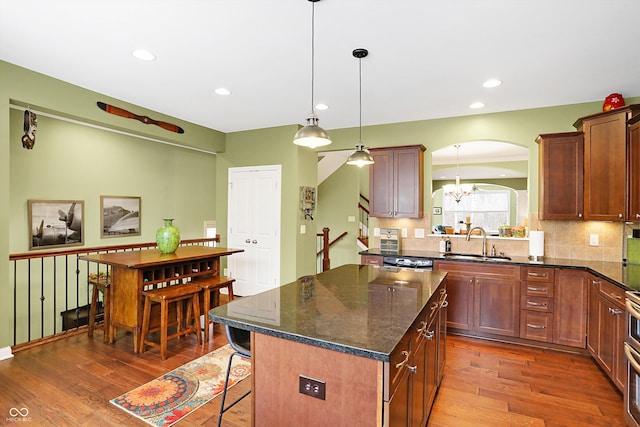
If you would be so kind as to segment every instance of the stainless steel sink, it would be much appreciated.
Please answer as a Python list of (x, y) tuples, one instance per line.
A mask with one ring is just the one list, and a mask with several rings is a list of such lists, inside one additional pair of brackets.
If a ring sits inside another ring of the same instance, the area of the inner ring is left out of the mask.
[(511, 258), (507, 256), (503, 256), (491, 255), (484, 256), (479, 254), (455, 253), (445, 253), (442, 257), (449, 259), (477, 260), (511, 260)]

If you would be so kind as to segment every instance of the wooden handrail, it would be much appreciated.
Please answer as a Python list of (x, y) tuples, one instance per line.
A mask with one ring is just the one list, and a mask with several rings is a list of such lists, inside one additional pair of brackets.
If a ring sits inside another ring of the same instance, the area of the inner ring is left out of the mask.
[(369, 209), (361, 204), (362, 203), (358, 203), (358, 209), (359, 209), (367, 213), (367, 216), (370, 212)]
[[(327, 244), (327, 247), (330, 247), (341, 239), (349, 233), (346, 231), (345, 231), (335, 239)], [(317, 254), (317, 256), (318, 256), (323, 253), (323, 251), (319, 251)], [(319, 237), (324, 235), (320, 233), (317, 236)]]
[[(84, 254), (92, 252), (105, 252), (119, 250), (138, 249), (156, 247), (158, 243), (154, 242), (148, 242), (144, 243), (138, 243), (121, 245), (117, 245), (90, 247), (80, 247), (76, 249), (59, 250), (51, 251), (40, 251), (9, 255), (9, 260), (14, 261), (27, 259), (42, 258), (58, 256)], [(214, 238), (183, 239), (180, 243), (181, 245), (198, 244), (210, 242), (220, 242), (220, 236), (219, 234)]]
[(359, 195), (361, 199), (362, 199), (368, 204), (370, 203), (369, 199), (362, 194), (360, 192), (360, 195)]

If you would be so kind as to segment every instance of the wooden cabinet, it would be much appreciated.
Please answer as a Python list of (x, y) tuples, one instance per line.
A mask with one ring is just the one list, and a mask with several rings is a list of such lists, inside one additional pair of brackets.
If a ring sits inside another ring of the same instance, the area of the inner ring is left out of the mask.
[(627, 221), (640, 222), (640, 114), (629, 120), (628, 125), (628, 150), (627, 155), (628, 163), (627, 182), (628, 200)]
[(624, 290), (605, 280), (590, 275), (590, 297), (593, 301), (589, 301), (589, 307), (593, 309), (589, 314), (589, 321), (594, 323), (589, 325), (588, 349), (603, 371), (608, 375), (619, 390), (623, 391), (626, 381), (626, 366), (624, 358), (625, 323)]
[(585, 271), (566, 269), (555, 269), (555, 275), (554, 298), (554, 310), (553, 343), (563, 345), (580, 348), (586, 348), (587, 332), (588, 282)]
[(553, 342), (553, 324), (555, 275), (553, 268), (535, 267), (523, 267), (522, 272), (521, 297), (520, 336), (522, 338), (545, 342)]
[(446, 283), (432, 296), (432, 297), (391, 355), (389, 364), (385, 368), (385, 383), (388, 382), (390, 399), (385, 406), (385, 417), (384, 426), (425, 427), (441, 378), (441, 372), (440, 367), (444, 365), (445, 360), (439, 359), (446, 353), (440, 347), (445, 340), (440, 334), (446, 334), (446, 330), (441, 328), (440, 323), (442, 312), (446, 313), (447, 301)]
[(640, 104), (626, 107), (581, 118), (573, 125), (584, 133), (584, 220), (622, 221), (626, 220), (627, 136), (627, 120), (636, 115), (640, 112)]
[(447, 313), (447, 326), (452, 328), (472, 331), (481, 334), (487, 334), (518, 337), (520, 329), (520, 267), (500, 265), (442, 261), (435, 261), (435, 270), (447, 271), (447, 288), (449, 303)]
[(541, 220), (578, 220), (583, 218), (583, 173), (584, 159), (583, 132), (567, 132), (566, 133), (542, 134), (537, 137), (539, 157), (539, 215)]
[(386, 148), (369, 150), (375, 162), (370, 169), (370, 216), (375, 217), (408, 218), (422, 218), (423, 212), (424, 166), (423, 154), (425, 147), (421, 145)]

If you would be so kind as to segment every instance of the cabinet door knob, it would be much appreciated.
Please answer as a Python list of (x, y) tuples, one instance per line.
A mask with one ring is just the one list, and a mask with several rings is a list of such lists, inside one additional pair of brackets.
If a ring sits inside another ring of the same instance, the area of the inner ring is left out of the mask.
[(583, 214), (581, 213), (579, 213), (578, 216), (580, 218), (582, 218)]
[(618, 214), (618, 217), (621, 218), (623, 217), (623, 214)]
[(251, 243), (251, 240), (250, 239), (246, 239), (245, 242), (246, 243)]
[(640, 218), (640, 214), (636, 214), (635, 216), (636, 218)]
[(252, 242), (253, 244), (257, 244), (258, 242), (258, 241), (254, 239)]

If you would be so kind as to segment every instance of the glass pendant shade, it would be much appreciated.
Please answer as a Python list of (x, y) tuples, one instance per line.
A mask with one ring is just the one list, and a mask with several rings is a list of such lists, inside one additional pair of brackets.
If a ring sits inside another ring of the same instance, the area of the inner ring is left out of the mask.
[(332, 142), (325, 130), (318, 126), (318, 119), (315, 114), (311, 114), (306, 119), (307, 123), (304, 127), (298, 130), (295, 135), (293, 140), (294, 144), (305, 147), (314, 148), (327, 145)]
[(347, 164), (362, 167), (366, 165), (370, 165), (375, 163), (373, 158), (367, 149), (365, 149), (363, 143), (356, 144), (356, 150), (349, 157), (346, 162)]

